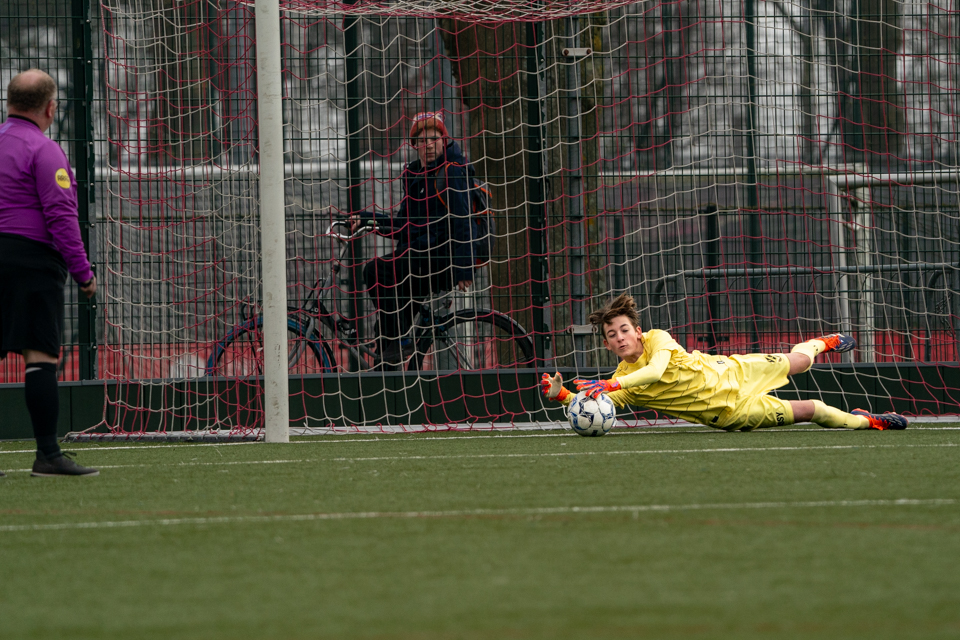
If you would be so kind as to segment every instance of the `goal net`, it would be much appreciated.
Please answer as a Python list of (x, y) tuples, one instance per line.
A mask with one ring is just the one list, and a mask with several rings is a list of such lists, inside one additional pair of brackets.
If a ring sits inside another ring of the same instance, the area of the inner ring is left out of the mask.
[[(402, 430), (549, 426), (563, 417), (538, 397), (539, 373), (559, 370), (565, 377), (609, 375), (616, 363), (587, 324), (589, 312), (620, 292), (630, 292), (640, 304), (643, 328), (666, 328), (687, 349), (722, 354), (787, 351), (793, 343), (838, 330), (858, 338), (858, 350), (821, 357), (816, 367), (780, 392), (785, 398), (820, 398), (834, 406), (933, 416), (955, 413), (960, 394), (958, 348), (960, 16), (952, 5), (910, 0), (726, 0), (659, 2), (468, 0), (449, 2), (287, 0), (281, 3), (286, 258), (292, 427), (341, 430)], [(257, 93), (253, 3), (222, 0), (101, 0), (108, 142), (99, 242), (105, 298), (101, 375), (108, 381), (104, 425), (117, 434), (211, 431), (250, 436), (263, 428), (263, 362)], [(394, 255), (395, 240), (372, 232), (349, 241), (338, 217), (363, 211), (396, 215), (404, 197), (401, 173), (419, 156), (407, 137), (416, 114), (435, 111), (489, 189), (493, 255), (473, 272), (470, 289), (432, 290), (416, 300), (399, 367), (381, 363), (377, 343), (384, 333), (365, 271)], [(640, 408), (620, 411), (621, 425), (646, 425), (663, 417)]]

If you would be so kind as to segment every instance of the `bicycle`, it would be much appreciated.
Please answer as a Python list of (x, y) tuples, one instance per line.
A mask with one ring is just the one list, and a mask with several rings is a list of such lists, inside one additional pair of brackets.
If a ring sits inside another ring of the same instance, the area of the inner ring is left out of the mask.
[[(289, 308), (287, 320), (289, 370), (297, 374), (404, 369), (414, 371), (476, 370), (535, 366), (534, 342), (522, 326), (509, 316), (491, 309), (464, 309), (451, 311), (453, 304), (452, 291), (445, 291), (429, 302), (415, 301), (419, 308), (407, 339), (409, 348), (400, 364), (384, 364), (373, 348), (374, 341), (365, 342), (358, 340), (353, 322), (331, 312), (325, 303), (327, 299), (336, 307), (330, 295), (350, 243), (376, 228), (374, 224), (367, 224), (351, 232), (347, 221), (333, 221), (323, 234), (340, 243), (339, 258), (331, 261), (328, 274), (319, 277), (313, 290), (301, 306)], [(205, 364), (205, 375), (231, 377), (263, 375), (262, 315), (243, 310), (241, 322), (213, 345)], [(346, 227), (347, 233), (338, 232), (340, 227)]]

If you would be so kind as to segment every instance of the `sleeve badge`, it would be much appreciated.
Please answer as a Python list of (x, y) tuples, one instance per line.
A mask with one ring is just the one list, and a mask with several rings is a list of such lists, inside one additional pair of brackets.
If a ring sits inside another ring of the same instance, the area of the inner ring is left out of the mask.
[(70, 178), (68, 173), (65, 168), (61, 168), (56, 171), (55, 178), (56, 182), (60, 187), (64, 189), (68, 189), (71, 187), (71, 183)]

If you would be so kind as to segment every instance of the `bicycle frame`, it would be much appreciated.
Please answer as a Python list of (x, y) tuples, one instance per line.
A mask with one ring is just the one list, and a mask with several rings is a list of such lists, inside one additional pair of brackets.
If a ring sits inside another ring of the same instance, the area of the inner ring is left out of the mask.
[[(346, 221), (335, 221), (328, 226), (323, 235), (333, 238), (341, 244), (341, 249), (325, 278), (318, 278), (314, 291), (304, 300), (304, 306), (291, 311), (305, 311), (308, 320), (304, 328), (304, 335), (315, 342), (315, 347), (320, 349), (323, 338), (320, 334), (320, 324), (325, 325), (332, 335), (348, 353), (352, 363), (358, 371), (370, 368), (367, 361), (377, 364), (377, 354), (363, 344), (352, 344), (342, 340), (343, 324), (324, 304), (322, 293), (332, 289), (335, 279), (339, 273), (350, 242), (359, 238), (376, 229), (376, 222), (370, 221), (355, 231), (347, 233), (338, 232), (336, 227), (348, 227)], [(424, 352), (436, 338), (436, 332), (442, 329), (455, 314), (450, 312), (453, 303), (451, 290), (428, 302), (418, 302), (419, 306), (409, 339)], [(298, 345), (297, 359), (302, 355), (306, 347), (302, 343)], [(458, 345), (459, 357), (466, 358), (463, 345)], [(296, 360), (291, 359), (291, 364), (295, 364)]]
[[(304, 298), (304, 305), (293, 310), (305, 312), (308, 320), (304, 329), (304, 335), (308, 340), (313, 339), (319, 346), (322, 341), (320, 333), (320, 324), (324, 325), (330, 330), (333, 338), (346, 348), (352, 361), (361, 370), (367, 368), (364, 364), (367, 357), (374, 359), (376, 354), (363, 344), (350, 344), (342, 339), (342, 320), (335, 319), (335, 314), (325, 306), (322, 292), (331, 291), (336, 278), (339, 274), (350, 242), (360, 238), (376, 228), (376, 224), (371, 221), (350, 233), (348, 223), (342, 219), (331, 223), (322, 235), (332, 238), (340, 243), (341, 247), (336, 259), (331, 261), (330, 269), (325, 278), (318, 278), (314, 290)], [(336, 232), (337, 227), (347, 227), (348, 233)], [(300, 344), (298, 358), (303, 352), (304, 346)]]
[[(338, 220), (330, 224), (322, 235), (330, 237), (341, 244), (341, 249), (332, 262), (325, 276), (318, 277), (313, 290), (304, 299), (302, 305), (288, 308), (287, 329), (298, 337), (288, 355), (288, 362), (291, 367), (297, 364), (309, 348), (316, 354), (322, 370), (334, 370), (343, 365), (349, 371), (364, 371), (381, 365), (380, 355), (360, 342), (356, 333), (351, 340), (348, 332), (354, 329), (337, 312), (336, 298), (331, 298), (333, 310), (327, 308), (325, 302), (328, 292), (333, 291), (336, 278), (340, 272), (350, 242), (360, 238), (376, 227), (375, 221), (369, 221), (360, 228), (350, 231), (348, 221)], [(442, 336), (446, 336), (448, 324), (457, 322), (460, 312), (450, 312), (453, 302), (452, 291), (448, 291), (428, 301), (417, 300), (416, 319), (408, 336), (419, 353), (425, 354)], [(225, 337), (217, 342), (208, 359), (207, 370), (212, 373), (221, 355), (234, 338), (245, 332), (259, 330), (263, 317), (256, 314), (245, 319)], [(501, 316), (500, 327), (506, 322), (512, 335), (524, 335), (525, 331), (511, 318), (491, 310), (471, 309), (462, 312)], [(469, 361), (469, 347), (453, 340), (457, 362)], [(348, 361), (341, 366), (338, 356), (339, 349), (345, 351)], [(414, 357), (415, 366), (419, 367), (422, 363)]]

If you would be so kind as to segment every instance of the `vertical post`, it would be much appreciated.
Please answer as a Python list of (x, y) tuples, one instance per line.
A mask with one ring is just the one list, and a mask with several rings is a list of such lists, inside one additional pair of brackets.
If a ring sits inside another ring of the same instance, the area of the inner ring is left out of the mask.
[(289, 442), (289, 391), (287, 341), (287, 308), (283, 142), (282, 79), (279, 0), (256, 0), (258, 116), (260, 218), (261, 226), (263, 315), (265, 441), (270, 442)]
[[(957, 320), (960, 316), (960, 298), (957, 294), (960, 289), (960, 255), (958, 255), (958, 259), (948, 273), (945, 279), (945, 283), (947, 287), (947, 293), (950, 303), (947, 310), (950, 322), (954, 330), (954, 337), (956, 345), (960, 345), (960, 324)], [(957, 348), (955, 354), (957, 358), (957, 365), (960, 366), (960, 348)], [(960, 247), (956, 250), (960, 254)], [(953, 287), (949, 286), (952, 281)]]
[(544, 35), (543, 23), (526, 22), (526, 38), (528, 47), (526, 59), (527, 87), (528, 162), (527, 171), (528, 190), (530, 201), (528, 205), (528, 227), (530, 254), (529, 258), (532, 302), (532, 318), (536, 359), (539, 364), (545, 361), (550, 330), (545, 321), (545, 307), (549, 301), (546, 247), (546, 222), (545, 209), (546, 191), (544, 166), (543, 99), (540, 74), (545, 64)]
[[(96, 262), (96, 246), (93, 242), (95, 218), (92, 214), (95, 197), (94, 185), (95, 173), (92, 120), (90, 110), (93, 98), (91, 23), (89, 16), (89, 2), (85, 0), (72, 0), (73, 90), (70, 100), (74, 126), (73, 145), (73, 166), (77, 180), (78, 212), (81, 237), (92, 263)], [(96, 379), (98, 375), (96, 320), (97, 309), (96, 300), (80, 295), (78, 299), (78, 325), (79, 375), (82, 380)]]
[[(718, 207), (711, 203), (704, 207), (701, 213), (702, 235), (704, 247), (703, 261), (706, 269), (718, 270), (721, 264), (721, 242)], [(720, 301), (718, 296), (720, 289), (718, 276), (707, 276), (708, 325), (709, 331), (707, 337), (709, 341), (706, 352), (713, 354), (719, 353), (719, 337), (716, 329), (716, 325), (720, 316)]]
[[(627, 287), (626, 244), (623, 219), (622, 214), (613, 217), (613, 230), (614, 236), (613, 249), (613, 274), (614, 290), (612, 293), (618, 295), (627, 291)], [(650, 324), (646, 326), (654, 326)]]
[[(755, 0), (745, 0), (745, 30), (747, 53), (748, 113), (745, 166), (747, 173), (746, 200), (749, 219), (748, 223), (749, 245), (749, 258), (751, 265), (757, 265), (762, 259), (762, 252), (760, 248), (760, 210), (756, 161), (756, 129), (758, 120), (756, 82), (757, 63), (756, 40), (756, 7)], [(758, 352), (760, 339), (757, 324), (757, 316), (760, 306), (754, 279), (750, 279), (750, 296), (754, 320), (750, 323), (752, 351)]]
[[(870, 267), (874, 266), (873, 230), (874, 226), (869, 204), (861, 204), (861, 202), (871, 203), (871, 187), (867, 184), (854, 191), (855, 198), (852, 203), (854, 207), (852, 232), (856, 267), (868, 267), (856, 280), (859, 284), (860, 294), (860, 301), (858, 318), (859, 330), (857, 339), (861, 362), (876, 362), (876, 335), (877, 329), (876, 306), (877, 293), (875, 288), (883, 279), (871, 275)], [(910, 261), (916, 261), (907, 249), (901, 249), (901, 256)], [(866, 174), (870, 168), (864, 164), (855, 168), (856, 172)], [(909, 218), (907, 214), (901, 218)]]
[[(360, 17), (355, 15), (345, 15), (344, 20), (344, 41), (345, 53), (348, 163), (348, 213), (356, 213), (362, 209), (361, 190), (361, 136), (360, 115), (362, 86), (361, 71), (360, 30)], [(362, 339), (362, 311), (359, 307), (360, 297), (356, 292), (365, 288), (357, 285), (362, 277), (361, 271), (362, 245), (360, 239), (350, 242), (347, 253), (349, 264), (349, 300), (346, 306), (348, 319), (353, 325), (358, 342)]]
[[(834, 232), (834, 239), (831, 243), (831, 250), (833, 254), (834, 265), (840, 274), (834, 278), (835, 288), (837, 292), (840, 321), (840, 332), (846, 335), (852, 335), (852, 324), (849, 297), (849, 286), (848, 281), (851, 277), (846, 273), (847, 257), (844, 245), (846, 236), (845, 225), (843, 219), (839, 188), (836, 177), (824, 175), (824, 182), (827, 199), (826, 206), (829, 220)], [(841, 362), (853, 362), (853, 351), (841, 354)]]
[[(567, 215), (570, 222), (570, 274), (571, 324), (582, 325), (586, 322), (585, 303), (586, 291), (585, 280), (587, 276), (583, 251), (585, 232), (581, 159), (580, 85), (579, 60), (576, 56), (569, 56), (565, 61), (566, 71), (565, 76), (567, 101), (566, 127), (568, 171), (566, 175), (567, 197), (566, 201)], [(585, 335), (574, 332), (574, 359), (579, 371), (585, 364)], [(578, 17), (572, 16), (567, 19), (567, 38), (569, 49), (579, 48)]]

